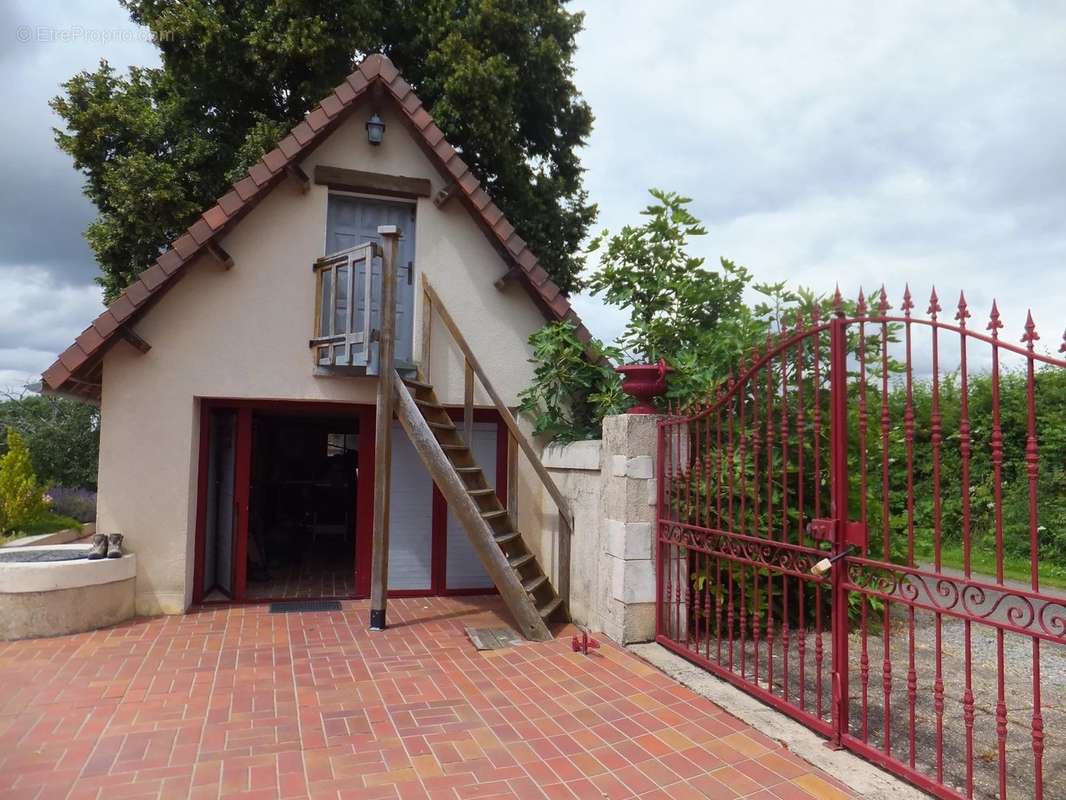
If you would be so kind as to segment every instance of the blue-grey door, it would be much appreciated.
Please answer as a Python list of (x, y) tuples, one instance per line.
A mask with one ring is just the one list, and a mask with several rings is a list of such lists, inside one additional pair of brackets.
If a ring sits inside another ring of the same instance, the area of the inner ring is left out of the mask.
[[(415, 235), (415, 208), (413, 204), (334, 194), (330, 194), (327, 218), (327, 239), (326, 255), (336, 253), (369, 241), (381, 243), (382, 238), (377, 231), (379, 225), (396, 225), (401, 231), (400, 245), (396, 260), (396, 322), (395, 357), (400, 366), (411, 363), (413, 355), (413, 331)], [(371, 329), (378, 330), (380, 325), (381, 258), (375, 258), (373, 264), (371, 298)], [(361, 320), (365, 311), (365, 262), (359, 261), (354, 283), (356, 297), (355, 320)], [(368, 373), (376, 374), (376, 343), (371, 348)]]

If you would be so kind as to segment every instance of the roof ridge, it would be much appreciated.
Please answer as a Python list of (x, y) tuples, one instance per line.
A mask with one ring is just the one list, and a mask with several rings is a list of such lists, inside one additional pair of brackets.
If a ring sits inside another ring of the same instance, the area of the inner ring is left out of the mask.
[(41, 376), (48, 391), (78, 394), (98, 401), (100, 385), (85, 383), (79, 377), (117, 338), (121, 328), (156, 301), (180, 278), (186, 266), (277, 186), (297, 163), (335, 130), (372, 86), (380, 83), (398, 106), (430, 161), (460, 189), (460, 195), (487, 234), (491, 234), (500, 253), (519, 269), (528, 292), (547, 315), (574, 323), (579, 338), (586, 343), (592, 338), (567, 299), (462, 158), (446, 138), (414, 90), (387, 56), (378, 52), (365, 57), (346, 79), (322, 100), (213, 205), (207, 209), (83, 331)]

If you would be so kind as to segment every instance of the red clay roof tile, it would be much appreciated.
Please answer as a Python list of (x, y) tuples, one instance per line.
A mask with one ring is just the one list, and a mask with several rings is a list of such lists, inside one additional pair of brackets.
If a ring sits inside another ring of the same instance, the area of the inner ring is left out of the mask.
[(314, 131), (305, 120), (294, 127), (290, 133), (297, 141), (302, 148), (314, 139)]
[(203, 213), (202, 218), (212, 231), (220, 229), (227, 221), (228, 216), (221, 205), (216, 204)]
[(507, 249), (512, 255), (516, 257), (527, 248), (524, 240), (514, 232), (506, 241), (505, 245)]
[(309, 127), (316, 133), (325, 127), (329, 121), (329, 117), (321, 107), (318, 107), (309, 114), (306, 121)]
[(195, 240), (190, 234), (186, 233), (179, 237), (173, 244), (175, 251), (185, 260), (191, 258), (199, 249)]
[(61, 362), (56, 361), (42, 375), (43, 380), (48, 386), (54, 390), (58, 390), (71, 378), (71, 371), (66, 369)]
[(240, 198), (246, 202), (250, 200), (256, 196), (256, 191), (258, 187), (257, 183), (250, 177), (244, 177), (234, 185), (234, 189)]
[(357, 70), (346, 77), (346, 82), (357, 94), (361, 94), (368, 85), (368, 81), (361, 71)]
[(548, 279), (548, 273), (538, 264), (528, 271), (528, 274), (530, 279), (534, 286), (541, 287)]
[(429, 126), (433, 122), (432, 118), (428, 112), (424, 107), (419, 107), (411, 116), (412, 122), (420, 132)]
[(170, 249), (162, 254), (157, 261), (157, 262), (164, 272), (169, 275), (174, 273), (184, 262), (182, 256), (174, 249)]
[(397, 100), (402, 101), (410, 94), (412, 90), (410, 84), (400, 75), (399, 74), (389, 83), (389, 88), (393, 95)]
[[(174, 283), (169, 279), (194, 257), (214, 233), (226, 230), (246, 207), (257, 202), (279, 182), (271, 179), (288, 163), (329, 136), (345, 109), (350, 109), (372, 80), (381, 80), (409, 117), (442, 174), (450, 174), (462, 187), (472, 209), (500, 241), (506, 243), (508, 257), (522, 268), (526, 284), (544, 308), (558, 319), (569, 319), (580, 326), (580, 319), (530, 251), (457, 154), (412, 89), (388, 59), (378, 53), (367, 57), (342, 85), (292, 131), (221, 198), (149, 268), (134, 284), (106, 309), (78, 339), (86, 346), (72, 345), (42, 376), (52, 390), (62, 390), (68, 381), (78, 382), (77, 369), (92, 369), (93, 356), (100, 353), (119, 328), (153, 293), (165, 291)], [(68, 387), (69, 391), (99, 399), (99, 389), (85, 383)], [(581, 326), (579, 331), (583, 337), (588, 332)]]
[(131, 301), (125, 291), (118, 298), (109, 305), (109, 310), (116, 320), (121, 324), (135, 311), (135, 306)]
[(493, 227), (493, 229), (501, 242), (506, 242), (514, 232), (514, 228), (506, 217), (501, 217)]
[(271, 177), (272, 173), (262, 161), (258, 161), (249, 170), (248, 174), (258, 187), (267, 183)]
[(343, 105), (349, 105), (355, 98), (357, 96), (355, 91), (346, 81), (334, 88), (334, 94)]
[(140, 278), (149, 290), (153, 291), (166, 280), (167, 276), (163, 269), (157, 262), (148, 269), (141, 273)]
[(105, 343), (105, 339), (96, 328), (91, 325), (77, 337), (76, 342), (82, 350), (88, 353), (92, 352)]
[(100, 335), (106, 339), (112, 335), (119, 325), (118, 321), (110, 311), (110, 309), (105, 309), (94, 321), (92, 325), (100, 334)]
[(528, 247), (518, 255), (517, 260), (520, 266), (528, 272), (537, 264), (537, 258)]
[(490, 228), (496, 224), (503, 215), (502, 211), (496, 206), (494, 202), (490, 202), (488, 206), (482, 210), (482, 216)]
[(469, 169), (458, 181), (459, 185), (467, 195), (471, 194), (479, 187), (480, 182)]
[(492, 201), (488, 194), (483, 188), (479, 187), (471, 194), (470, 199), (476, 209), (480, 212)]
[(440, 142), (444, 140), (444, 135), (440, 128), (434, 123), (433, 123), (422, 132), (427, 143), (432, 147), (436, 147)]
[(358, 69), (369, 80), (374, 78), (380, 73), (383, 56), (376, 53), (370, 55), (363, 60)]
[(280, 148), (275, 148), (263, 155), (263, 161), (267, 167), (272, 172), (276, 172), (282, 169), (286, 166), (288, 159)]
[(194, 223), (188, 230), (197, 245), (202, 245), (213, 236), (213, 228), (202, 218)]
[(78, 369), (88, 358), (88, 354), (75, 342), (62, 353), (59, 358), (60, 362), (68, 369), (72, 372)]
[(135, 306), (139, 305), (150, 296), (151, 293), (143, 281), (139, 279), (130, 284), (126, 290), (126, 294), (131, 303)]
[(321, 108), (329, 118), (335, 117), (344, 109), (344, 105), (335, 95), (331, 94), (323, 99), (320, 104)]
[(238, 212), (243, 206), (244, 202), (235, 191), (231, 190), (221, 197), (218, 201), (218, 205), (227, 216), (232, 216)]
[(454, 156), (456, 151), (452, 145), (442, 138), (433, 149), (434, 153), (443, 161), (446, 162)]

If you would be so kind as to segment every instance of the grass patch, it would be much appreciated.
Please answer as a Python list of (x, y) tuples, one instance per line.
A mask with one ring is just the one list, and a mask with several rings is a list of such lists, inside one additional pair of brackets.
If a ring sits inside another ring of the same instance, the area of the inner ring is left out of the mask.
[[(996, 575), (996, 560), (994, 547), (976, 543), (971, 549), (971, 572), (988, 577)], [(1040, 586), (1066, 589), (1066, 565), (1051, 562), (1045, 559), (1039, 565)], [(1004, 574), (1005, 578), (1029, 584), (1030, 580), (1030, 564), (1028, 558), (1008, 555), (1004, 556)], [(963, 550), (961, 544), (942, 545), (941, 557), (942, 565), (960, 570), (964, 568)], [(931, 542), (916, 542), (916, 556), (924, 561), (933, 562), (933, 550)]]
[(0, 536), (0, 543), (4, 543), (28, 536), (46, 534), (72, 528), (81, 531), (82, 523), (71, 517), (54, 514), (46, 514), (37, 520), (27, 525), (21, 530), (6, 536)]

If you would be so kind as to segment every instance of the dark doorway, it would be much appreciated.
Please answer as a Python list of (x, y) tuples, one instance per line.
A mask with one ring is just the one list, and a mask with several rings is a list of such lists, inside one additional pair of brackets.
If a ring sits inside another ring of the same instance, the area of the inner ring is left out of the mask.
[(358, 535), (357, 506), (359, 475), (360, 426), (358, 418), (298, 415), (289, 413), (257, 411), (252, 414), (250, 508), (246, 558), (246, 599), (274, 599), (352, 597), (355, 593), (355, 554)]

